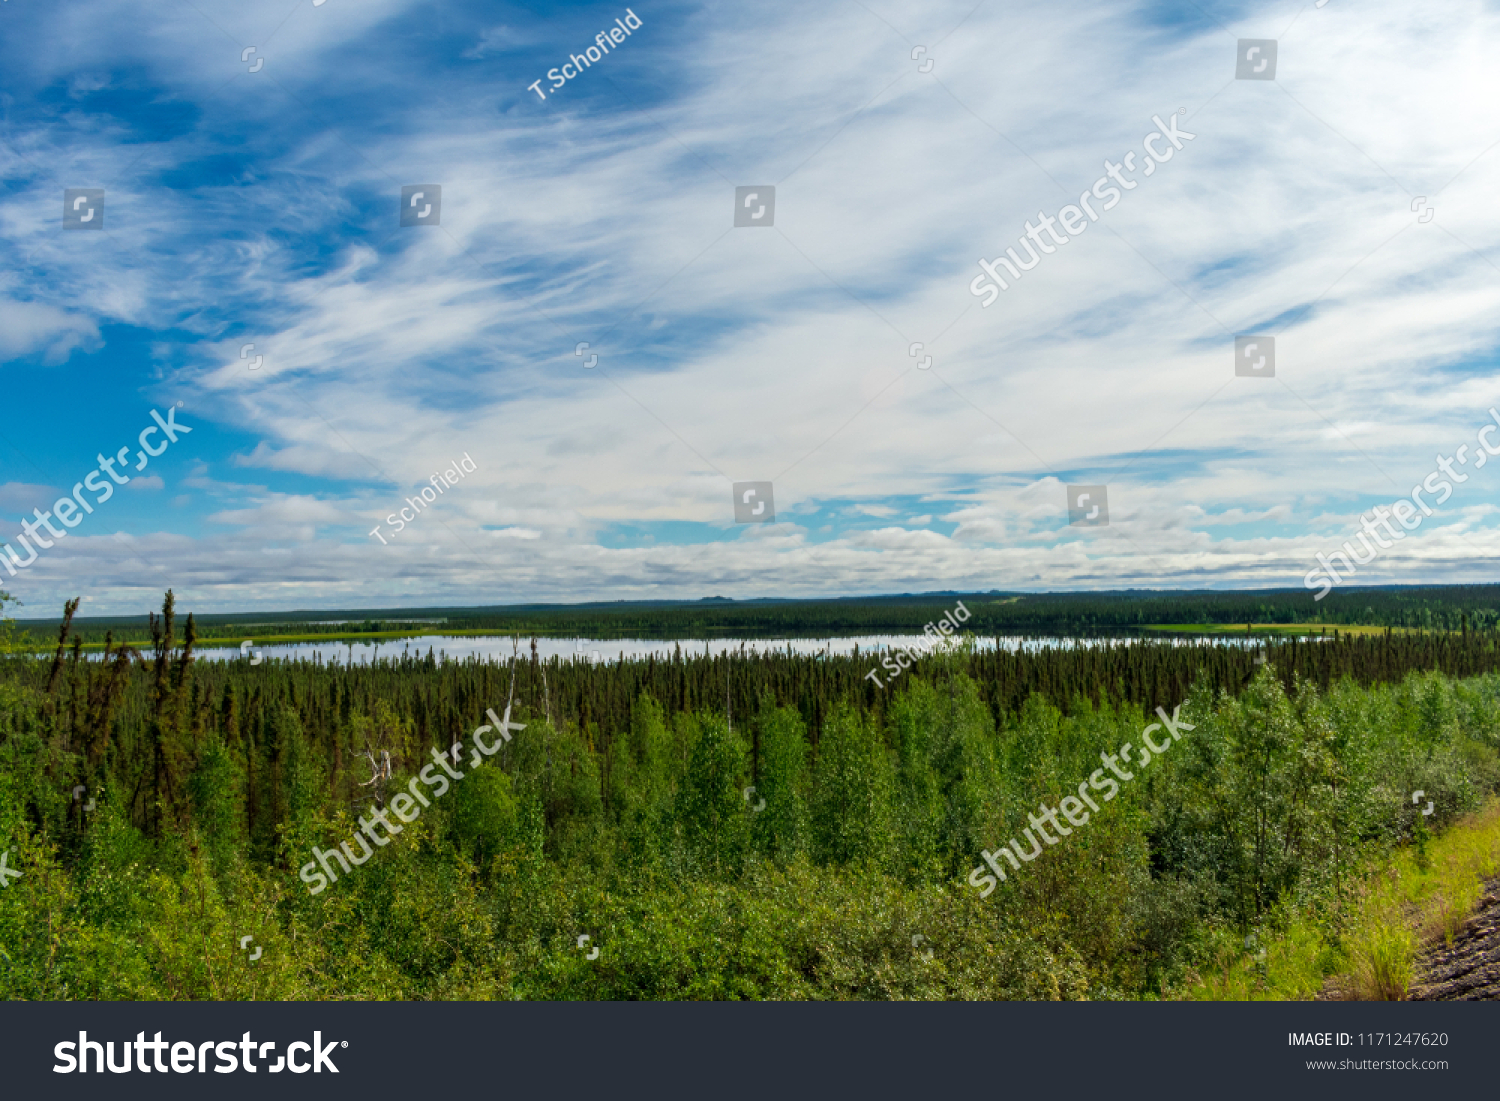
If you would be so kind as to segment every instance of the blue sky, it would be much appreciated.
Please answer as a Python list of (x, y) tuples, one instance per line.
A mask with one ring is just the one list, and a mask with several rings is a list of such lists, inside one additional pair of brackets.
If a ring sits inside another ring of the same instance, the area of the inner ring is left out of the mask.
[[(1494, 68), (1500, 17), (1484, 4), (1055, 4), (629, 4), (640, 28), (558, 90), (546, 76), (626, 17), (626, 5), (409, 4), (400, 0), (44, 4), (12, 0), (0, 13), (0, 537), (14, 546), (33, 507), (43, 510), (170, 407), (191, 429), (5, 587), (39, 616), (82, 594), (85, 613), (143, 612), (170, 583), (183, 607), (206, 611), (621, 599), (830, 595), (937, 589), (1298, 586), (1320, 552), (1353, 538), (1361, 511), (1404, 495), (1491, 418), (1500, 309), (1500, 100)], [(1417, 532), (1360, 571), (1368, 583), (1488, 581), (1499, 545), (1500, 464), (1473, 473)], [(1107, 212), (984, 307), (970, 282), (1042, 215), (1056, 215), (1172, 115), (1191, 138)], [(477, 468), (396, 534), (385, 519), (465, 453)], [(731, 483), (773, 480), (776, 524), (735, 524)], [(103, 233), (62, 229), (65, 188), (104, 188)], [(1066, 485), (1108, 484), (1109, 526), (1069, 526)], [(1234, 335), (1275, 335), (1275, 378), (1236, 377)], [(1234, 79), (1239, 38), (1277, 41), (1276, 80)], [(737, 186), (775, 187), (774, 225), (734, 228)], [(441, 185), (439, 225), (400, 226), (402, 187)]]

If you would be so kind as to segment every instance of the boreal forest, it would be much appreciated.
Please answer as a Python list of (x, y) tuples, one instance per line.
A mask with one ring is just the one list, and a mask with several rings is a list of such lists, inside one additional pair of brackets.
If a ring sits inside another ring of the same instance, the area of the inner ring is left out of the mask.
[[(1376, 996), (1401, 996), (1417, 947), (1370, 908), (1393, 861), (1429, 866), (1447, 831), (1471, 827), (1500, 788), (1500, 637), (1475, 600), (1450, 591), (1428, 631), (1328, 632), (1240, 645), (1135, 637), (1015, 653), (976, 644), (997, 626), (981, 614), (894, 679), (869, 677), (877, 655), (740, 651), (711, 657), (687, 640), (662, 659), (544, 659), (520, 632), (508, 660), (455, 660), (413, 652), (364, 664), (202, 659), (197, 622), (168, 595), (142, 640), (87, 653), (70, 602), (45, 647), (10, 632), (0, 664), (0, 843), (21, 875), (0, 892), (0, 997), (28, 999), (1119, 999), (1304, 996), (1340, 974), (1365, 978)], [(1059, 805), (1071, 823), (1019, 861), (1000, 851)], [(1085, 782), (1130, 743), (1134, 771), (1107, 797)], [(1078, 601), (1094, 624), (1131, 614), (1131, 602)], [(1143, 732), (1168, 717), (1179, 730), (1145, 762)], [(1404, 617), (1423, 605), (1356, 594)], [(1093, 795), (1087, 826), (1072, 816), (1078, 794)]]

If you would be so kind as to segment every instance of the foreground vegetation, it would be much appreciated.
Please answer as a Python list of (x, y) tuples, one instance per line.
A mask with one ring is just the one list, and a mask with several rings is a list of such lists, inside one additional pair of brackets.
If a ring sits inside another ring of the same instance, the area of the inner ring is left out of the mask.
[[(0, 845), (23, 875), (0, 893), (0, 996), (15, 998), (1119, 998), (1306, 994), (1307, 979), (1355, 965), (1379, 876), (1419, 833), (1441, 831), (1500, 789), (1500, 651), (1492, 634), (1381, 636), (1244, 648), (1150, 643), (1025, 654), (937, 652), (879, 688), (866, 677), (871, 657), (683, 657), (594, 665), (520, 656), (513, 666), (413, 658), (354, 668), (303, 663), (194, 662), (196, 623), (177, 624), (170, 593), (145, 654), (116, 650), (86, 662), (64, 622), (53, 659), (0, 658)], [(982, 851), (1022, 832), (1029, 813), (1068, 794), (1126, 741), (1138, 744), (1153, 707), (1178, 705), (1193, 728), (1093, 818), (983, 898), (965, 881)], [(299, 871), (393, 799), (458, 738), (467, 774), (365, 862), (314, 895)], [(467, 764), (474, 730), (511, 698), (520, 732), (486, 764)], [(1306, 944), (1294, 984), (1258, 957), (1263, 945)], [(1434, 813), (1425, 819), (1410, 798), (1420, 788)]]
[[(1500, 800), (1491, 799), (1482, 811), (1459, 822), (1443, 836), (1430, 838), (1421, 819), (1414, 819), (1416, 841), (1388, 859), (1370, 860), (1368, 871), (1354, 886), (1353, 901), (1337, 924), (1327, 922), (1316, 897), (1287, 899), (1271, 931), (1250, 944), (1251, 953), (1229, 948), (1209, 964), (1206, 975), (1191, 988), (1191, 996), (1205, 1000), (1300, 1000), (1312, 998), (1325, 988), (1332, 972), (1340, 995), (1368, 1000), (1403, 1000), (1416, 979), (1416, 959), (1423, 944), (1445, 943), (1449, 948), (1481, 901), (1486, 882), (1500, 875)], [(1367, 858), (1385, 855), (1374, 851)]]

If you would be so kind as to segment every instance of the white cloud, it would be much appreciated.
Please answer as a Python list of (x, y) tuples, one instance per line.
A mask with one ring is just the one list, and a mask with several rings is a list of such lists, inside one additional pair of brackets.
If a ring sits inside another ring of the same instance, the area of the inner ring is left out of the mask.
[(0, 362), (39, 351), (43, 352), (44, 362), (53, 365), (64, 362), (75, 348), (96, 346), (99, 340), (98, 328), (92, 320), (79, 314), (34, 301), (21, 301), (0, 297)]
[[(779, 595), (954, 587), (1299, 585), (1314, 552), (1351, 532), (1361, 506), (1400, 495), (1473, 434), (1500, 396), (1492, 381), (1500, 300), (1496, 187), (1500, 15), (1474, 0), (1432, 11), (1394, 4), (1251, 7), (1227, 32), (1210, 20), (1162, 25), (1157, 8), (1078, 3), (1036, 12), (984, 5), (956, 3), (703, 10), (637, 37), (602, 70), (546, 101), (493, 77), (498, 55), (554, 54), (554, 29), (542, 22), (455, 31), (465, 65), (395, 50), (383, 35), (404, 4), (328, 19), (332, 6), (296, 13), (264, 51), (290, 89), (336, 80), (339, 100), (401, 105), (367, 117), (349, 109), (336, 136), (308, 117), (275, 141), (262, 86), (236, 79), (213, 117), (253, 130), (252, 185), (180, 193), (139, 182), (109, 190), (114, 251), (50, 257), (49, 295), (15, 305), (14, 354), (92, 346), (110, 322), (175, 330), (153, 353), (161, 384), (194, 391), (199, 417), (233, 440), (210, 459), (263, 472), (268, 486), (233, 486), (196, 467), (182, 483), (214, 499), (201, 518), (239, 532), (150, 536), (151, 548), (207, 602), (369, 603), (390, 599), (573, 599), (622, 596)], [(985, 309), (967, 290), (978, 265), (1080, 193), (1178, 107), (1193, 141)], [(1479, 579), (1500, 535), (1472, 495), (1462, 511), (1370, 568), (1371, 579)], [(207, 129), (155, 144), (121, 143), (115, 120), (70, 145), (69, 178), (116, 180), (135, 157), (154, 173), (219, 151)], [(407, 544), (382, 547), (364, 533), (464, 451), (479, 465)], [(178, 28), (138, 48), (157, 77), (195, 105), (229, 76)], [(47, 48), (35, 65), (68, 73), (80, 103), (115, 70), (105, 45), (129, 9), (106, 3), (103, 26), (71, 58)], [(803, 527), (733, 528), (729, 482), (774, 478), (778, 513), (832, 538), (810, 546)], [(56, 191), (38, 175), (0, 222), (12, 251), (39, 243)], [(393, 225), (396, 188), (416, 179), (443, 183), (442, 228), (402, 231)], [(1231, 80), (1239, 36), (1282, 35), (1276, 82)], [(1108, 482), (1111, 528), (1068, 528), (1063, 485)], [(775, 183), (774, 227), (729, 229), (734, 185)], [(1276, 379), (1235, 378), (1232, 335), (1275, 333)], [(60, 590), (100, 565), (80, 550), (46, 566)], [(215, 3), (232, 34), (254, 35), (251, 16)], [(21, 142), (28, 158), (64, 147), (55, 133)], [(642, 545), (610, 550), (599, 539), (620, 524)], [(99, 577), (100, 595), (127, 583), (129, 561)], [(932, 43), (928, 75), (909, 58), (911, 41)], [(264, 364), (252, 374), (237, 353), (252, 340)], [(921, 529), (935, 515), (958, 526), (951, 536)], [(1410, 206), (1419, 194), (1437, 214), (1424, 224)], [(1482, 496), (1496, 464), (1464, 489)], [(10, 177), (33, 172), (0, 150)]]
[(42, 503), (55, 500), (59, 491), (51, 486), (18, 482), (7, 482), (0, 485), (0, 508), (8, 510), (16, 510), (29, 513), (31, 508)]

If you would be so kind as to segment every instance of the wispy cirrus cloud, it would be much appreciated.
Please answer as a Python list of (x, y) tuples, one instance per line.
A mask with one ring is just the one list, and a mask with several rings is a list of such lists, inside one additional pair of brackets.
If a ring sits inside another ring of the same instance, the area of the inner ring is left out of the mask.
[[(202, 608), (864, 592), (910, 588), (1297, 585), (1316, 551), (1469, 437), (1493, 404), (1500, 222), (1490, 197), (1500, 165), (1496, 13), (1478, 2), (1420, 11), (1394, 4), (1178, 9), (1075, 3), (1044, 12), (955, 4), (634, 8), (644, 26), (597, 65), (542, 102), (525, 87), (622, 11), (605, 5), (497, 15), (472, 3), (448, 8), (438, 32), (426, 7), (397, 1), (293, 10), (216, 2), (171, 21), (105, 0), (82, 23), (46, 7), (0, 13), (19, 33), (0, 36), (9, 112), (0, 139), (0, 248), (24, 275), (0, 285), (0, 382), (12, 408), (44, 409), (60, 385), (85, 397), (67, 438), (20, 416), (0, 444), (0, 476), (29, 485), (68, 480), (165, 397), (186, 401), (200, 430), (160, 480), (189, 490), (169, 512), (152, 493), (132, 494), (112, 516), (153, 568), (75, 536), (15, 587), (38, 610), (83, 587), (101, 612), (136, 607), (168, 575)], [(1192, 142), (986, 309), (968, 290), (978, 264), (1083, 192), (1163, 117), (1176, 111)], [(1471, 497), (1371, 568), (1371, 581), (1481, 579), (1500, 534), (1490, 510)], [(405, 543), (382, 545), (367, 532), (465, 451), (478, 466)], [(730, 482), (775, 479), (777, 526), (734, 527)], [(60, 188), (105, 187), (105, 233), (61, 232)], [(1065, 484), (1109, 484), (1110, 528), (1068, 528)], [(777, 187), (773, 227), (733, 230), (730, 203), (737, 184)], [(411, 182), (443, 186), (441, 226), (402, 230), (396, 200)], [(1280, 37), (1276, 81), (1233, 80), (1239, 37)], [(1275, 334), (1276, 378), (1235, 378), (1233, 336)]]

